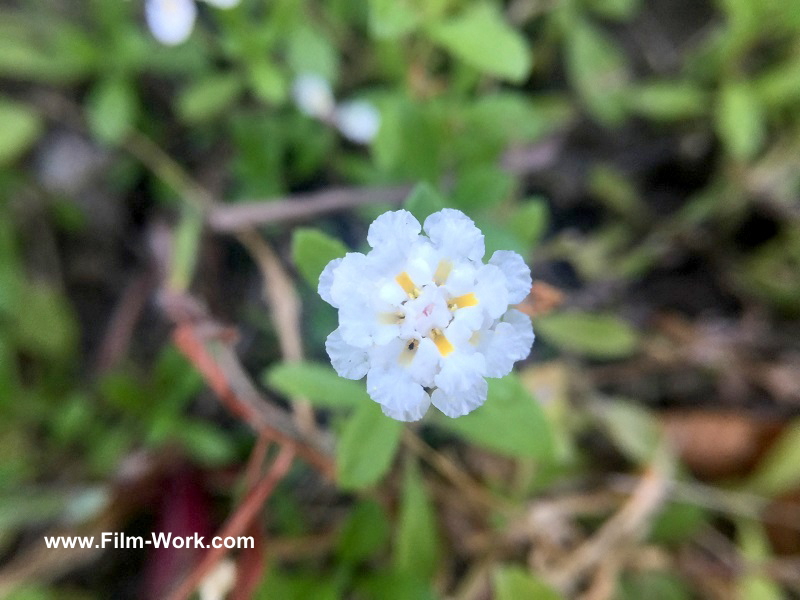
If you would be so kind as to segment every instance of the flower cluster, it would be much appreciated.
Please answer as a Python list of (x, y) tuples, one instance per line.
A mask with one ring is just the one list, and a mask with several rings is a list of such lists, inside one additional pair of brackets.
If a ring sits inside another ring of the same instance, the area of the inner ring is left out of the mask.
[[(155, 38), (160, 42), (166, 45), (177, 45), (186, 41), (192, 32), (197, 15), (197, 8), (194, 0), (145, 0), (145, 17), (148, 25)], [(224, 9), (231, 8), (239, 4), (240, 0), (204, 0), (209, 4)]]
[(329, 83), (325, 78), (314, 74), (304, 74), (298, 76), (295, 80), (292, 87), (292, 94), (296, 105), (305, 114), (337, 128), (343, 136), (353, 142), (360, 144), (369, 144), (377, 133), (380, 126), (380, 114), (373, 104), (363, 100), (357, 100), (344, 102), (337, 105)]
[(510, 372), (514, 363), (527, 357), (534, 339), (530, 318), (508, 305), (521, 302), (531, 290), (531, 273), (520, 255), (509, 251), (496, 251), (484, 265), (484, 237), (471, 219), (458, 210), (444, 209), (427, 217), (422, 235), (420, 223), (407, 210), (390, 211), (378, 217), (369, 228), (367, 240), (372, 249), (366, 254), (350, 253), (329, 263), (320, 276), (319, 293), (324, 300), (339, 310), (339, 327), (327, 337), (326, 348), (337, 374), (353, 380), (367, 376), (367, 391), (389, 417), (405, 421), (421, 420), (431, 403), (449, 417), (463, 416), (485, 403), (488, 385), (484, 377), (502, 377)]

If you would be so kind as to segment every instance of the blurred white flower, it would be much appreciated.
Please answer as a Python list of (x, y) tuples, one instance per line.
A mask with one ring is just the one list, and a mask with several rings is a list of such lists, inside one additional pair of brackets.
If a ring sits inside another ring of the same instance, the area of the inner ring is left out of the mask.
[[(177, 45), (183, 43), (191, 34), (197, 14), (197, 9), (194, 0), (145, 0), (145, 15), (146, 21), (154, 37), (160, 42), (166, 45)], [(221, 8), (231, 8), (237, 5), (241, 0), (204, 0), (209, 4)]]
[(233, 588), (236, 581), (236, 566), (232, 559), (226, 558), (219, 562), (203, 579), (198, 586), (198, 594), (200, 600), (223, 600)]
[(531, 289), (530, 271), (520, 255), (509, 251), (496, 251), (484, 265), (484, 237), (471, 220), (460, 211), (446, 208), (425, 219), (423, 236), (419, 222), (407, 210), (391, 211), (379, 216), (370, 226), (367, 240), (372, 249), (366, 254), (350, 253), (329, 263), (320, 276), (319, 294), (339, 311), (339, 326), (327, 339), (326, 348), (337, 374), (350, 379), (367, 378), (367, 391), (389, 417), (405, 421), (420, 420), (432, 403), (450, 418), (464, 415), (485, 403), (488, 385), (484, 377), (502, 377), (510, 372), (514, 363), (527, 357), (534, 339), (530, 318), (509, 306), (522, 301)]
[(380, 114), (376, 107), (370, 102), (361, 100), (342, 103), (335, 108), (334, 121), (337, 127), (344, 137), (356, 143), (366, 144), (372, 141), (380, 128)]
[(309, 116), (325, 121), (330, 120), (335, 108), (335, 101), (330, 84), (324, 77), (314, 74), (303, 74), (296, 77), (292, 86), (292, 95), (295, 102), (300, 111)]
[(370, 143), (377, 133), (380, 126), (380, 113), (374, 105), (366, 101), (349, 101), (337, 105), (332, 89), (328, 80), (319, 75), (307, 73), (296, 77), (292, 86), (292, 96), (296, 105), (300, 111), (309, 116), (336, 127), (344, 137), (356, 143), (363, 144)]

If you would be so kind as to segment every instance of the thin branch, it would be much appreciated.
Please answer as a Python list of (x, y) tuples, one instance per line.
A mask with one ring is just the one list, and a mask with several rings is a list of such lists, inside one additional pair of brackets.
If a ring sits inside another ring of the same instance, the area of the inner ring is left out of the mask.
[(254, 226), (270, 223), (307, 220), (325, 214), (345, 210), (372, 203), (400, 204), (412, 188), (411, 184), (385, 187), (350, 187), (330, 188), (322, 191), (265, 200), (215, 205), (206, 217), (210, 228), (221, 233), (230, 233)]
[(263, 399), (243, 369), (229, 343), (209, 338), (198, 331), (198, 324), (180, 323), (172, 334), (176, 345), (202, 375), (208, 385), (231, 412), (246, 422), (257, 432), (282, 445), (291, 446), (296, 453), (318, 469), (324, 475), (332, 479), (335, 473), (330, 441), (320, 435), (305, 437), (298, 432), (291, 418), (279, 408)]
[[(240, 506), (219, 532), (217, 536), (221, 538), (236, 537), (242, 534), (253, 521), (274, 489), (289, 470), (295, 455), (295, 451), (291, 445), (283, 445), (271, 468), (266, 475), (250, 492)], [(211, 548), (203, 557), (200, 562), (178, 588), (169, 596), (169, 600), (187, 600), (192, 594), (211, 568), (231, 550), (222, 546), (221, 548)]]
[(416, 454), (428, 463), (466, 497), (482, 509), (513, 511), (514, 507), (504, 500), (491, 494), (446, 456), (432, 448), (407, 427), (403, 432), (403, 442)]
[(549, 582), (555, 587), (563, 591), (570, 591), (585, 574), (603, 563), (607, 554), (620, 552), (622, 544), (632, 541), (645, 532), (647, 524), (663, 502), (667, 495), (668, 477), (659, 467), (651, 466), (642, 477), (630, 497), (620, 509), (600, 527), (598, 531), (575, 550), (562, 565), (548, 575)]
[[(263, 295), (272, 317), (277, 333), (282, 357), (288, 362), (299, 362), (303, 360), (303, 351), (300, 322), (300, 300), (291, 278), (270, 246), (258, 233), (250, 228), (237, 233), (237, 238), (247, 249), (257, 262), (263, 279)], [(292, 407), (299, 430), (309, 436), (315, 435), (317, 429), (312, 406), (304, 398), (292, 398)]]

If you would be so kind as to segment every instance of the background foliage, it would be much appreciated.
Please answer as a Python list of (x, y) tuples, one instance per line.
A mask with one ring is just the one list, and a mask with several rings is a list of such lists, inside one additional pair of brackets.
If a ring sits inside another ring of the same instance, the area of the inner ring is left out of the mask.
[[(236, 598), (731, 598), (780, 598), (798, 591), (800, 341), (800, 5), (794, 0), (720, 0), (716, 2), (417, 0), (245, 0), (229, 11), (202, 4), (192, 37), (179, 47), (162, 47), (148, 34), (141, 2), (19, 0), (0, 8), (0, 594), (17, 600), (164, 597), (198, 561), (197, 554), (128, 550), (41, 553), (42, 535), (114, 530), (145, 536), (152, 530), (213, 533), (245, 503), (260, 447), (250, 421), (224, 400), (232, 347), (241, 362), (233, 392), (253, 379), (275, 427), (334, 462), (296, 460), (250, 528), (264, 544), (237, 554)], [(316, 278), (328, 260), (363, 247), (369, 220), (403, 200), (419, 219), (446, 205), (463, 210), (484, 230), (488, 252), (511, 248), (527, 258), (537, 284), (523, 307), (534, 318), (535, 351), (518, 373), (491, 383), (487, 404), (458, 421), (432, 414), (410, 427), (385, 418), (359, 383), (339, 379), (328, 365), (322, 341), (335, 326), (335, 313), (315, 295)], [(300, 114), (291, 99), (292, 81), (309, 72), (329, 79), (337, 99), (367, 99), (379, 109), (382, 126), (372, 144), (353, 145), (328, 124)], [(171, 334), (197, 322), (207, 325), (200, 342)], [(224, 366), (221, 385), (205, 362), (209, 355)]]

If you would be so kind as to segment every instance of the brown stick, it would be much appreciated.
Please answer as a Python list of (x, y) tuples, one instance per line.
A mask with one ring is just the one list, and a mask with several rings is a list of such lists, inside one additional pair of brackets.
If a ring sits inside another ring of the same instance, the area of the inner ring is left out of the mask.
[(291, 446), (296, 453), (318, 469), (324, 475), (333, 479), (335, 470), (328, 442), (318, 437), (304, 438), (297, 430), (289, 416), (263, 399), (253, 385), (239, 363), (232, 349), (222, 343), (207, 346), (194, 324), (182, 323), (177, 326), (173, 334), (176, 345), (202, 375), (208, 385), (232, 413), (246, 422), (258, 433), (279, 444)]
[[(303, 360), (303, 351), (300, 320), (300, 300), (292, 280), (269, 244), (254, 229), (244, 229), (235, 236), (247, 249), (256, 261), (262, 276), (262, 295), (270, 311), (277, 332), (282, 358), (288, 362), (299, 362)], [(292, 407), (297, 425), (301, 432), (309, 437), (316, 434), (316, 424), (313, 408), (305, 398), (292, 398)]]
[[(216, 535), (221, 538), (235, 537), (243, 533), (261, 509), (263, 505), (276, 486), (288, 471), (295, 456), (294, 448), (290, 445), (283, 445), (271, 468), (266, 475), (248, 495), (237, 510)], [(180, 586), (169, 596), (169, 600), (187, 600), (210, 570), (231, 550), (223, 547), (210, 549)]]
[(371, 203), (399, 204), (407, 196), (411, 189), (410, 184), (386, 187), (344, 187), (327, 189), (322, 191), (304, 194), (295, 194), (291, 196), (264, 201), (241, 202), (228, 205), (218, 204), (212, 207), (207, 216), (207, 221), (212, 230), (219, 232), (234, 232), (250, 227), (266, 223), (304, 220), (323, 214), (344, 210)]

